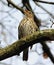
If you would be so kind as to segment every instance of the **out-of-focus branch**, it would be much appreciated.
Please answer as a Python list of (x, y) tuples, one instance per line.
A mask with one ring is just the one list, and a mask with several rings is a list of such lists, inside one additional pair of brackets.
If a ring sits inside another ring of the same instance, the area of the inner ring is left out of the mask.
[(2, 0), (0, 0), (3, 4), (7, 6), (7, 4)]
[(14, 3), (10, 0), (7, 0), (8, 4), (12, 5), (14, 7), (19, 10), (23, 13), (24, 13), (23, 8), (19, 7)]
[(24, 6), (33, 13), (34, 17), (34, 20), (37, 26), (39, 27), (41, 25), (41, 21), (37, 18), (33, 10), (32, 9), (31, 4), (30, 6), (29, 0), (22, 0), (23, 6)]
[(25, 8), (31, 11), (31, 7), (29, 1), (30, 0), (22, 0), (23, 7), (27, 7)]
[(39, 4), (35, 2), (36, 5), (41, 8), (46, 12), (54, 19), (54, 15), (53, 15), (42, 6)]
[(43, 1), (39, 0), (34, 0), (32, 1), (43, 3), (47, 4), (51, 4), (54, 5), (54, 2)]
[[(10, 57), (18, 54), (25, 49), (32, 45), (36, 43), (50, 40), (54, 40), (54, 29), (52, 29), (48, 30), (50, 29), (46, 30), (38, 31), (32, 34), (25, 37), (26, 38), (21, 38), (20, 40), (15, 42), (11, 45), (9, 45), (9, 46), (4, 48), (0, 50), (0, 61)], [(48, 51), (45, 52), (48, 54), (52, 62), (54, 63), (54, 56), (52, 61), (52, 57), (50, 57), (51, 56), (47, 53)], [(44, 46), (44, 44), (41, 44), (45, 47), (47, 45)], [(47, 48), (46, 48), (43, 50), (47, 50)]]
[(2, 22), (0, 22), (0, 24), (2, 27), (2, 28), (7, 30), (11, 36), (14, 36), (12, 37), (16, 39), (16, 37), (4, 26)]
[(54, 58), (51, 52), (49, 47), (48, 47), (46, 43), (42, 43), (41, 41), (41, 45), (44, 47), (42, 47), (44, 52), (47, 53), (48, 57), (49, 56), (53, 63), (54, 63)]
[[(39, 20), (35, 15), (29, 3), (29, 0), (28, 1), (25, 5), (28, 10), (32, 11), (32, 12), (34, 15), (34, 19), (35, 21), (38, 26), (38, 28), (41, 24)], [(14, 3), (10, 0), (7, 0), (8, 3), (14, 7), (19, 10), (23, 13), (24, 13), (24, 12), (23, 8), (19, 7)]]

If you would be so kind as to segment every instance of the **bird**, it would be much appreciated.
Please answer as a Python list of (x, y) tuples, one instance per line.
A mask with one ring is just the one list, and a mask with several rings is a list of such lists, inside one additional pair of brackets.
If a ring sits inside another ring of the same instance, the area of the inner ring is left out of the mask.
[[(34, 17), (32, 12), (26, 9), (24, 10), (24, 14), (25, 14), (18, 27), (18, 38), (20, 39), (35, 32), (38, 30), (38, 26), (37, 28), (35, 21), (34, 23)], [(26, 61), (28, 60), (28, 54), (29, 48), (27, 48), (23, 50), (23, 60)], [(31, 47), (32, 49), (32, 46)]]
[[(37, 26), (34, 20), (34, 16), (32, 12), (26, 9), (24, 10), (24, 14), (25, 14), (18, 27), (18, 38), (20, 39), (35, 32), (38, 31), (40, 31), (39, 27)], [(29, 48), (28, 48), (24, 50), (23, 51), (23, 60), (27, 61), (28, 59), (28, 54)], [(43, 56), (44, 58), (48, 58), (48, 55), (47, 54), (43, 49), (44, 53), (43, 51)], [(47, 42), (44, 41), (40, 43), (44, 44)], [(32, 48), (32, 45), (29, 47)], [(20, 55), (19, 53), (18, 55)]]

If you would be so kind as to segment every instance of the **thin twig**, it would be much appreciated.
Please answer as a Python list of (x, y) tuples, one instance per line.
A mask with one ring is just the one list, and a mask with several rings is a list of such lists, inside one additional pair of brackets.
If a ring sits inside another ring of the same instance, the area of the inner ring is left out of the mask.
[(51, 14), (53, 13), (51, 13), (44, 8), (44, 7), (39, 4), (35, 2), (36, 5), (41, 8), (46, 12), (54, 19), (54, 15)]
[(39, 0), (33, 0), (33, 1), (42, 3), (54, 5), (54, 2), (43, 1)]
[(19, 7), (14, 3), (10, 0), (7, 0), (8, 4), (9, 3), (14, 7), (19, 10), (23, 13), (24, 13), (23, 8)]

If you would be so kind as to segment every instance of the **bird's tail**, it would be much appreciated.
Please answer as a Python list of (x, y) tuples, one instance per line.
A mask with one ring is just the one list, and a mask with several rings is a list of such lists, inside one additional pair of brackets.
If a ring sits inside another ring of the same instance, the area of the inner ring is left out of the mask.
[(28, 48), (24, 50), (23, 53), (23, 60), (27, 61), (28, 59)]

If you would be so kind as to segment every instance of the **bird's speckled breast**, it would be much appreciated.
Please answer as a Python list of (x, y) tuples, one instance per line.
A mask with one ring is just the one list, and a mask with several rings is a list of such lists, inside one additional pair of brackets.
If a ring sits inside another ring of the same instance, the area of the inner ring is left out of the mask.
[(36, 31), (38, 27), (37, 28), (36, 24), (32, 18), (25, 17), (21, 22), (19, 26), (20, 29), (21, 27), (21, 31), (23, 35), (23, 37), (35, 32)]

